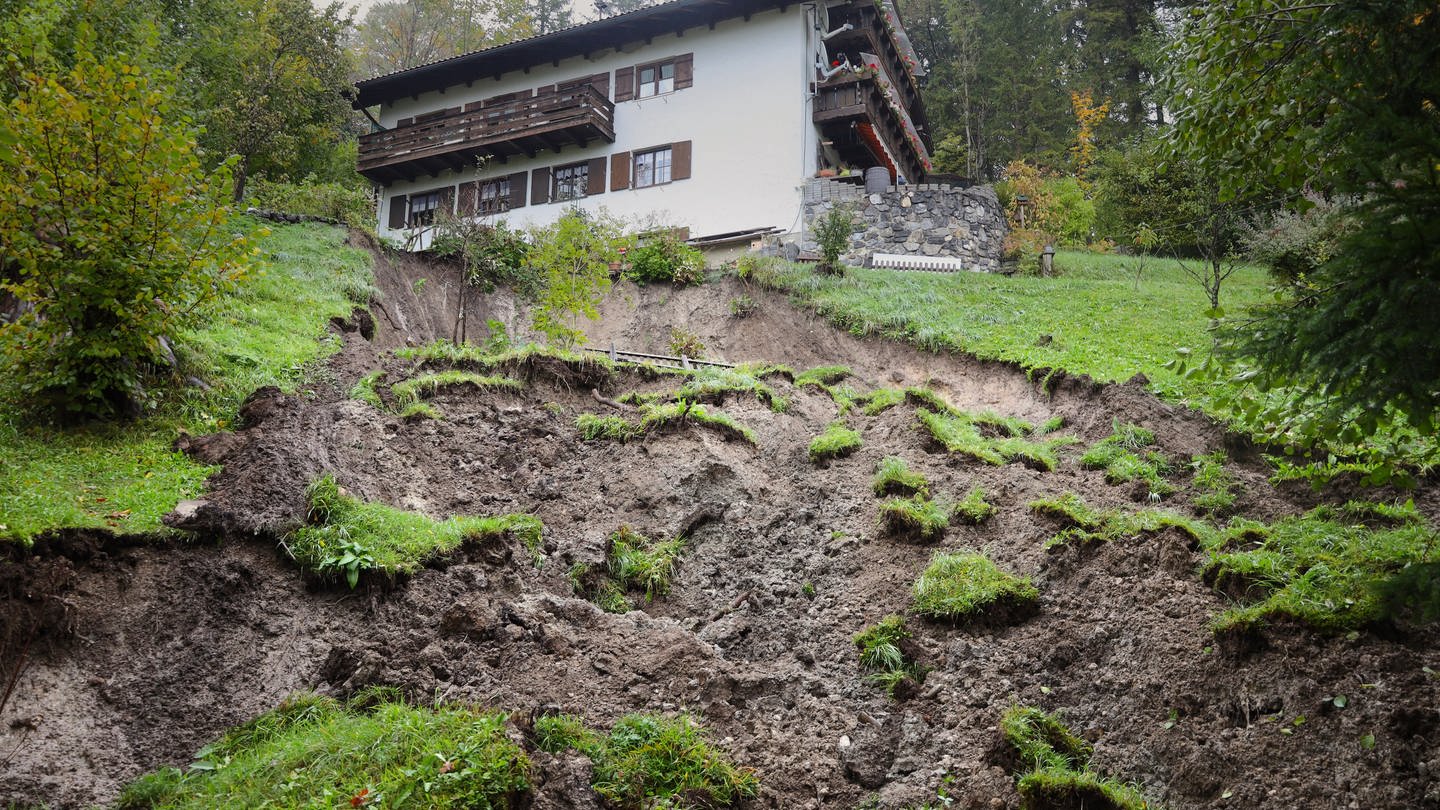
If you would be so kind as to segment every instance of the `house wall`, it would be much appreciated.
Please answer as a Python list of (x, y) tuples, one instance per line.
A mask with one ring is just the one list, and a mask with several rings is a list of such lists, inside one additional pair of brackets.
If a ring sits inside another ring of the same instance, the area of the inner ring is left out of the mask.
[[(378, 212), (380, 234), (403, 242), (412, 232), (387, 228), (390, 200), (394, 195), (423, 193), (469, 180), (498, 177), (681, 141), (692, 142), (692, 177), (653, 187), (611, 191), (608, 165), (605, 192), (571, 203), (528, 204), (498, 216), (514, 227), (551, 223), (572, 204), (591, 211), (600, 207), (637, 224), (649, 219), (688, 229), (694, 237), (776, 225), (789, 232), (799, 227), (801, 182), (814, 172), (817, 136), (811, 120), (808, 90), (815, 69), (811, 11), (799, 5), (755, 15), (748, 23), (739, 18), (718, 23), (713, 31), (703, 27), (629, 46), (622, 52), (607, 50), (588, 60), (579, 55), (524, 72), (477, 78), (471, 87), (460, 85), (387, 104), (380, 113), (381, 124), (392, 127), (397, 120), (498, 95), (610, 71), (610, 97), (614, 99), (615, 70), (686, 53), (693, 53), (694, 86), (659, 96), (615, 103), (615, 142), (543, 152), (535, 158), (493, 161), (482, 169), (397, 182), (384, 189)], [(428, 236), (421, 234), (416, 247), (426, 247)]]

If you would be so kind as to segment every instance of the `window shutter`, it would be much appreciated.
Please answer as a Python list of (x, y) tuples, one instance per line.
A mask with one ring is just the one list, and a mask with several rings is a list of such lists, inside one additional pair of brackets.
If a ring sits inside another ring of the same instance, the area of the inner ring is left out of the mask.
[(508, 176), (510, 191), (508, 206), (509, 209), (523, 208), (526, 204), (526, 172), (522, 171)]
[(551, 170), (547, 167), (534, 169), (531, 174), (531, 202), (535, 205), (543, 204), (549, 202), (551, 175)]
[(455, 211), (455, 186), (447, 186), (439, 189), (438, 212), (443, 215), (453, 215)]
[(395, 195), (390, 198), (390, 210), (388, 223), (388, 227), (393, 230), (403, 229), (406, 224), (408, 195)]
[(605, 176), (605, 171), (607, 160), (604, 156), (589, 160), (587, 170), (587, 184), (586, 195), (590, 196), (604, 193), (606, 189)]
[(675, 58), (675, 87), (677, 90), (693, 86), (693, 53), (688, 53)]
[(684, 141), (672, 144), (672, 157), (671, 180), (677, 180), (687, 179), (691, 177), (692, 141)]
[(460, 184), (458, 190), (458, 203), (457, 212), (459, 216), (465, 217), (474, 216), (477, 210), (478, 190), (479, 185), (477, 181), (469, 181)]
[(614, 101), (618, 102), (630, 100), (635, 97), (635, 67), (618, 68), (615, 73), (615, 90)]
[(611, 158), (611, 174), (610, 187), (611, 191), (617, 191), (627, 189), (629, 185), (631, 165), (631, 153), (627, 151), (614, 154)]

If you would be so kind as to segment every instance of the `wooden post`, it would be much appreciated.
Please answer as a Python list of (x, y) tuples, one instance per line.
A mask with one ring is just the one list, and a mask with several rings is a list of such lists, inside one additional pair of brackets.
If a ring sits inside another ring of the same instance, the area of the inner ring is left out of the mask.
[(1047, 276), (1053, 275), (1055, 249), (1053, 245), (1047, 244), (1044, 248), (1041, 255), (1041, 271), (1042, 275)]

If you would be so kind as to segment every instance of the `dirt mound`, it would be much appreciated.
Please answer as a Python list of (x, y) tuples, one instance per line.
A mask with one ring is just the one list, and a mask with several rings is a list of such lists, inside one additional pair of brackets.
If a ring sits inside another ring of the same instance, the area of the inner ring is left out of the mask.
[[(1056, 471), (984, 464), (942, 451), (918, 429), (914, 404), (845, 416), (864, 442), (851, 456), (814, 465), (806, 448), (840, 410), (823, 390), (767, 379), (790, 404), (782, 413), (743, 393), (711, 405), (755, 431), (756, 446), (690, 425), (624, 443), (581, 441), (574, 420), (583, 412), (626, 415), (595, 401), (679, 385), (627, 370), (584, 381), (536, 372), (517, 390), (444, 389), (430, 400), (444, 418), (407, 420), (344, 395), (364, 372), (383, 368), (392, 382), (415, 372), (387, 350), (451, 335), (460, 302), (441, 272), (384, 266), (371, 341), (356, 326), (335, 364), (337, 385), (314, 401), (257, 391), (240, 432), (193, 449), (224, 465), (203, 505), (181, 519), (205, 540), (157, 546), (100, 545), (87, 555), (44, 549), (22, 562), (8, 589), (7, 611), (46, 586), (66, 609), (35, 644), (0, 720), (0, 800), (72, 806), (111, 799), (122, 782), (160, 764), (182, 764), (205, 741), (301, 688), (343, 694), (368, 684), (395, 684), (416, 700), (467, 700), (525, 713), (553, 706), (607, 723), (631, 711), (694, 711), (738, 762), (758, 768), (763, 786), (756, 808), (854, 807), (876, 792), (883, 807), (932, 802), (946, 774), (956, 807), (1019, 806), (996, 722), (1016, 702), (1061, 710), (1070, 726), (1095, 744), (1094, 767), (1132, 781), (1169, 807), (1391, 807), (1435, 805), (1440, 755), (1432, 631), (1400, 638), (1323, 638), (1298, 627), (1269, 632), (1262, 648), (1239, 656), (1219, 649), (1207, 623), (1225, 604), (1196, 575), (1200, 554), (1179, 531), (1081, 548), (1043, 549), (1056, 525), (1025, 504), (1069, 490), (1097, 506), (1134, 506), (1135, 493), (1079, 466), (1077, 449), (1064, 450)], [(1038, 424), (1058, 415), (1085, 445), (1105, 437), (1116, 419), (1153, 429), (1163, 451), (1178, 458), (1219, 448), (1225, 436), (1204, 418), (1155, 401), (1139, 386), (1063, 381), (1051, 394), (1011, 367), (850, 338), (772, 295), (727, 283), (699, 288), (618, 288), (591, 334), (594, 345), (663, 352), (670, 327), (686, 328), (726, 359), (852, 366), (859, 388), (929, 384), (961, 410), (991, 410)], [(280, 534), (303, 519), (305, 483), (328, 470), (354, 495), (435, 516), (527, 512), (545, 522), (541, 564), (517, 541), (465, 549), (403, 581), (348, 590), (310, 588), (276, 546)], [(913, 654), (931, 671), (913, 695), (897, 701), (863, 679), (852, 636), (910, 603), (910, 586), (936, 549), (982, 548), (1002, 569), (1032, 577), (1041, 592), (1038, 611), (1015, 622), (957, 626), (911, 619)], [(573, 592), (571, 567), (603, 564), (608, 536), (624, 525), (650, 537), (689, 536), (671, 592), (626, 614), (605, 613)], [(901, 543), (881, 533), (870, 479), (880, 458), (899, 454), (939, 492), (956, 498), (981, 485), (998, 511), (984, 524), (950, 527), (940, 543)], [(1240, 508), (1259, 517), (1295, 513), (1302, 507), (1268, 486), (1261, 468), (1241, 468)], [(519, 335), (523, 309), (496, 295), (467, 302), (467, 320), (495, 318)], [(731, 318), (727, 301), (743, 292), (760, 304), (750, 318)]]

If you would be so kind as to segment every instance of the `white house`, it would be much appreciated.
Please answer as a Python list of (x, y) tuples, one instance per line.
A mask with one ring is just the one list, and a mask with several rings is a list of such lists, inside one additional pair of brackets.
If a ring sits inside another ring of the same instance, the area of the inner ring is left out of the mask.
[(379, 108), (375, 132), (361, 137), (358, 170), (383, 188), (378, 214), (380, 234), (423, 248), (437, 211), (505, 219), (512, 227), (552, 222), (569, 206), (599, 207), (628, 219), (685, 228), (697, 239), (800, 229), (802, 182), (823, 170), (883, 166), (914, 184), (930, 169), (916, 73), (920, 68), (890, 0), (796, 3), (789, 0), (675, 0), (656, 6), (360, 82), (354, 102), (357, 109)]

